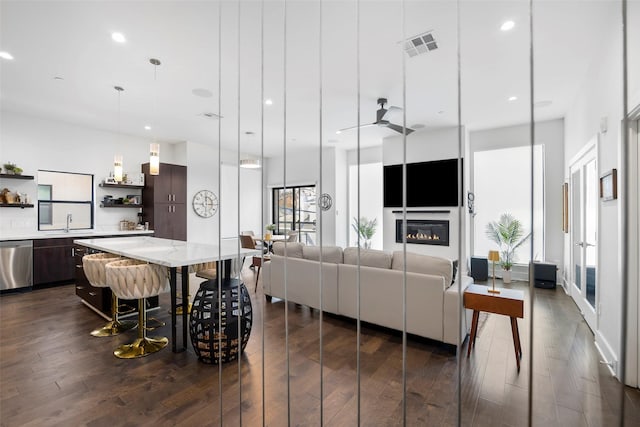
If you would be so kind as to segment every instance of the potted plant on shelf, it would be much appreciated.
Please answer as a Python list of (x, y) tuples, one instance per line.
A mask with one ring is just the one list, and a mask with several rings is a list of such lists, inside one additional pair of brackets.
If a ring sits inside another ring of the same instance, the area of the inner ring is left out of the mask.
[(512, 215), (508, 213), (503, 213), (498, 222), (493, 221), (488, 223), (486, 227), (486, 234), (489, 239), (498, 244), (500, 253), (500, 265), (503, 270), (503, 283), (511, 283), (511, 269), (515, 260), (515, 250), (518, 248), (530, 237), (531, 233), (523, 237), (524, 231), (521, 222)]
[(360, 237), (363, 241), (362, 248), (369, 249), (371, 245), (371, 240), (376, 231), (377, 223), (377, 218), (369, 220), (365, 217), (361, 217), (360, 220), (354, 217), (352, 226), (354, 230)]
[(12, 175), (16, 173), (15, 171), (16, 165), (13, 163), (9, 162), (4, 164), (3, 165), (3, 166), (6, 172), (6, 174), (8, 174)]

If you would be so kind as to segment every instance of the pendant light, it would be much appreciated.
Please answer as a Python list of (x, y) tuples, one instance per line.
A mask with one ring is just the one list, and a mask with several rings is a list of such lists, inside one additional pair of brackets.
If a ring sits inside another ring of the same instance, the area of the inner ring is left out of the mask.
[[(159, 175), (160, 164), (159, 153), (159, 145), (156, 141), (150, 144), (150, 175)], [(161, 63), (159, 59), (152, 58), (148, 61), (154, 66), (154, 92), (155, 90), (154, 99), (155, 97), (154, 106), (154, 115), (156, 117), (157, 99), (157, 68)], [(153, 128), (157, 129), (157, 123)], [(154, 116), (154, 120), (157, 118)]]
[[(123, 156), (120, 154), (116, 154), (114, 157), (114, 168), (113, 172), (115, 181), (119, 183), (123, 181)], [(118, 130), (118, 150), (120, 147), (120, 120), (121, 114), (120, 101), (120, 97), (121, 93), (124, 89), (119, 86), (114, 86), (114, 88), (118, 94), (118, 122), (117, 126)]]

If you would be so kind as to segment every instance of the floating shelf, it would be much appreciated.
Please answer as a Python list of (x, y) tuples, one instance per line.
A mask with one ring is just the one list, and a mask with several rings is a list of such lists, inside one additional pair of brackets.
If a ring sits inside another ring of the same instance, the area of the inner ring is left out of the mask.
[(33, 208), (34, 206), (33, 204), (13, 203), (0, 203), (0, 207), (5, 207), (24, 208)]
[(105, 208), (141, 208), (144, 206), (141, 204), (108, 204), (106, 205), (102, 203), (101, 202), (100, 207)]
[(145, 187), (143, 186), (138, 185), (120, 184), (113, 184), (101, 182), (98, 186), (105, 188), (116, 188), (137, 189), (142, 189)]
[(14, 179), (25, 180), (34, 180), (34, 176), (28, 175), (24, 175), (8, 174), (2, 173), (1, 175), (0, 173), (0, 178)]

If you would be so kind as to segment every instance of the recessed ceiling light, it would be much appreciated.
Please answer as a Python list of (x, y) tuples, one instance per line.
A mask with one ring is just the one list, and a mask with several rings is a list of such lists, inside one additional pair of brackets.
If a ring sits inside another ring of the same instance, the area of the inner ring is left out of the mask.
[(335, 132), (337, 133), (335, 134), (340, 134), (343, 132), (339, 130)]
[(145, 125), (144, 128), (146, 130), (151, 130), (151, 126), (149, 125)]
[(9, 60), (13, 60), (15, 58), (8, 52), (4, 51), (0, 51), (0, 58)]
[(514, 28), (515, 24), (514, 21), (508, 20), (507, 20), (500, 26), (501, 31), (508, 31)]
[(512, 96), (508, 98), (508, 101), (512, 102), (517, 100), (518, 98), (516, 96)]
[(122, 33), (117, 32), (113, 32), (111, 36), (113, 41), (120, 43), (124, 43), (126, 42), (126, 38), (125, 37)]
[(267, 106), (273, 105), (273, 103), (272, 99), (266, 99), (265, 101), (265, 105), (269, 105)]
[(60, 80), (58, 81), (64, 80), (64, 78), (60, 76), (54, 76), (53, 79), (56, 80)]
[(255, 134), (255, 132), (251, 131), (246, 131), (244, 132), (245, 134), (250, 136)]

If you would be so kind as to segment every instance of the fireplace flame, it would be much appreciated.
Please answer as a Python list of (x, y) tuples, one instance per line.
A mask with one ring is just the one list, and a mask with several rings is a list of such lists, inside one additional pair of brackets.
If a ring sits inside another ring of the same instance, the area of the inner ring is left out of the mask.
[(436, 234), (431, 235), (423, 233), (418, 233), (412, 234), (410, 233), (406, 235), (407, 240), (440, 240), (440, 237)]

